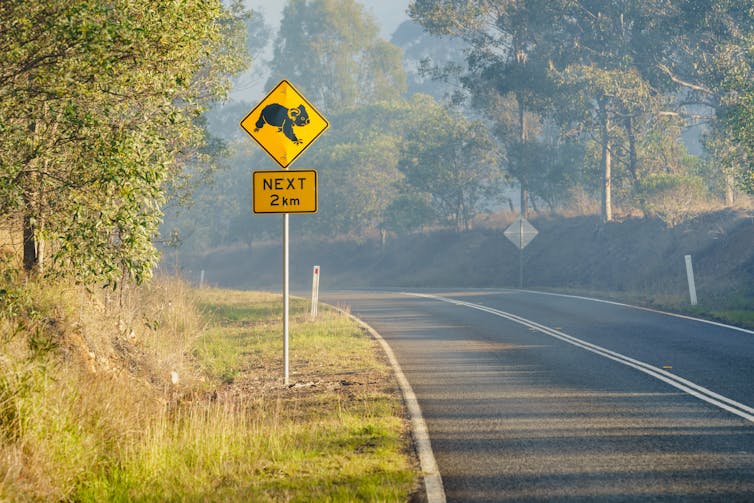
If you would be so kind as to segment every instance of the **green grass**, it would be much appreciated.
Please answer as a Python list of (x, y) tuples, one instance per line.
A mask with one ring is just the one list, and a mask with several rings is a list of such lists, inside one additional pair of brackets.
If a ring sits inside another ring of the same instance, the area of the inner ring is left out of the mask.
[(754, 329), (754, 310), (724, 310), (715, 312), (715, 316), (719, 316), (723, 319), (728, 320), (732, 323), (744, 327)]
[[(348, 318), (327, 309), (315, 323), (308, 320), (303, 300), (292, 302), (291, 353), (292, 380), (317, 381), (317, 385), (292, 389), (282, 386), (280, 297), (210, 290), (199, 292), (201, 310), (208, 316), (209, 326), (194, 343), (194, 354), (210, 380), (206, 389), (214, 389), (221, 397), (183, 407), (151, 424), (142, 442), (132, 447), (126, 461), (115, 471), (101, 474), (107, 482), (84, 485), (75, 497), (83, 501), (121, 500), (208, 501), (406, 501), (416, 488), (417, 474), (408, 455), (409, 446), (403, 412), (389, 377), (389, 369), (375, 357), (375, 346)], [(365, 383), (347, 392), (332, 387), (346, 374)], [(371, 386), (366, 381), (377, 378), (381, 384)], [(369, 379), (358, 377), (363, 372), (371, 373)]]
[(349, 414), (319, 418), (302, 424), (285, 420), (285, 410), (268, 411), (269, 414), (213, 406), (204, 411), (197, 411), (156, 424), (147, 432), (144, 445), (129, 456), (129, 462), (116, 472), (108, 474), (107, 484), (93, 484), (81, 490), (75, 497), (82, 501), (123, 500), (152, 501), (188, 500), (192, 501), (405, 501), (413, 486), (414, 475), (396, 455), (401, 453), (402, 443), (393, 433), (402, 426), (388, 421), (355, 417)]
[[(282, 387), (282, 306), (280, 297), (255, 294), (253, 308), (248, 304), (248, 293), (209, 291), (201, 292), (201, 306), (216, 321), (195, 344), (195, 354), (212, 378), (228, 387), (249, 391), (242, 408), (233, 415), (245, 418), (240, 425), (231, 425), (227, 428), (235, 431), (235, 454), (227, 457), (232, 467), (244, 467), (239, 478), (227, 472), (215, 473), (214, 479), (224, 481), (215, 488), (217, 501), (406, 501), (416, 487), (417, 474), (407, 455), (409, 447), (403, 413), (387, 366), (375, 357), (378, 348), (351, 320), (331, 310), (323, 309), (316, 323), (309, 320), (307, 303), (299, 299), (291, 299), (290, 349), (291, 382), (305, 385), (299, 388)], [(211, 422), (223, 422), (218, 417)]]
[(701, 306), (690, 306), (683, 310), (694, 316), (750, 329), (754, 329), (754, 309), (736, 309), (725, 307), (699, 305)]
[(542, 290), (578, 295), (582, 295), (605, 299), (677, 313), (684, 314), (700, 318), (732, 325), (749, 329), (754, 329), (754, 298), (750, 295), (738, 295), (734, 294), (709, 298), (701, 297), (697, 306), (691, 306), (687, 293), (679, 294), (660, 294), (648, 292), (621, 292), (599, 291), (576, 289), (544, 289)]
[(754, 297), (733, 293), (726, 296), (700, 297), (698, 305), (692, 307), (687, 295), (677, 296), (659, 296), (652, 299), (651, 306), (660, 309), (684, 314), (700, 318), (750, 329), (754, 329)]

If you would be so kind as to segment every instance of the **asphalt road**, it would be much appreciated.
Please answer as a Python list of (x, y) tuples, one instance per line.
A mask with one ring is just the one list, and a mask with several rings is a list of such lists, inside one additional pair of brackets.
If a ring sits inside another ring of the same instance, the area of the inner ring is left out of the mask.
[(372, 326), (388, 341), (419, 400), (449, 501), (473, 502), (528, 501), (754, 501), (754, 334), (692, 320), (593, 300), (512, 290), (482, 291), (423, 292), (418, 296), (395, 292), (328, 292), (321, 297), (330, 303), (350, 306), (351, 312)]

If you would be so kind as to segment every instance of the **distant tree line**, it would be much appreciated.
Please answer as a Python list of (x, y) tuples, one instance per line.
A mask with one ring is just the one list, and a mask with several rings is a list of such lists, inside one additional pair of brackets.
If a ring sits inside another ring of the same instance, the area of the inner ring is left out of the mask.
[[(427, 60), (421, 64), (426, 76), (459, 84), (450, 103), (429, 95), (406, 95), (406, 77), (399, 48), (380, 39), (375, 22), (355, 0), (290, 0), (285, 7), (270, 66), (269, 90), (282, 78), (290, 79), (328, 118), (332, 128), (298, 160), (295, 166), (320, 170), (320, 213), (302, 218), (299, 233), (362, 238), (367, 235), (410, 232), (435, 226), (469, 229), (482, 213), (510, 206), (505, 192), (512, 184), (520, 190), (519, 207), (525, 217), (532, 206), (565, 207), (580, 199), (594, 200), (604, 222), (613, 221), (616, 208), (659, 216), (672, 225), (710, 199), (730, 205), (737, 191), (754, 192), (754, 107), (752, 103), (754, 1), (534, 0), (414, 0), (408, 12), (431, 35), (464, 40), (466, 60), (438, 66)], [(180, 221), (185, 233), (202, 233), (205, 245), (254, 240), (278, 232), (277, 219), (250, 216), (249, 170), (275, 166), (245, 137), (234, 144), (228, 172), (200, 193), (196, 204), (206, 209)], [(697, 124), (699, 152), (690, 153), (681, 137), (691, 124)]]
[[(514, 110), (514, 122), (504, 113), (505, 105), (493, 108), (490, 117), (502, 133), (497, 135), (506, 154), (507, 171), (520, 183), (523, 214), (531, 194), (550, 200), (547, 184), (532, 183), (541, 170), (548, 171), (546, 162), (531, 162), (555, 148), (575, 141), (586, 150), (582, 164), (592, 180), (575, 180), (585, 187), (599, 185), (602, 220), (612, 221), (615, 194), (623, 205), (634, 205), (651, 212), (653, 201), (672, 192), (701, 197), (705, 189), (723, 190), (729, 204), (736, 186), (752, 192), (752, 101), (754, 5), (751, 1), (643, 0), (484, 0), (460, 2), (449, 0), (415, 0), (410, 7), (410, 16), (432, 33), (463, 37), (471, 46), (461, 81), (479, 110), (496, 99)], [(706, 115), (705, 155), (701, 160), (689, 155), (679, 140), (681, 130), (700, 115)], [(553, 125), (554, 135), (542, 126)]]

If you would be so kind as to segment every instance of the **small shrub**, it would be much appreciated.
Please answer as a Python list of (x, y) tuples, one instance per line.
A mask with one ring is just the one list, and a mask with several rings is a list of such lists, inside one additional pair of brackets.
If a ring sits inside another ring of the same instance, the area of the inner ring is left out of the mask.
[(688, 220), (708, 207), (709, 203), (709, 194), (702, 178), (690, 175), (654, 174), (645, 177), (637, 182), (636, 191), (636, 197), (639, 206), (648, 217), (658, 217), (669, 226), (673, 227)]

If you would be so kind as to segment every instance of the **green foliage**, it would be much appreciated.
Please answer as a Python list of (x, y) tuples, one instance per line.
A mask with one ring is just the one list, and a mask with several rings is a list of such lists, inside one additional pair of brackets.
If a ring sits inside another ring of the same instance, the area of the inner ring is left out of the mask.
[(702, 105), (712, 110), (715, 117), (708, 123), (711, 129), (708, 152), (714, 159), (712, 164), (718, 170), (717, 177), (737, 179), (741, 187), (748, 192), (754, 191), (752, 169), (754, 143), (751, 124), (754, 113), (752, 102), (754, 71), (754, 3), (750, 0), (716, 2), (678, 2), (662, 24), (671, 50), (660, 53), (656, 67), (661, 69), (664, 77), (683, 91), (687, 97), (684, 102), (691, 105)]
[[(471, 93), (471, 103), (492, 126), (496, 137), (507, 153), (504, 162), (508, 174), (519, 183), (521, 192), (522, 213), (526, 214), (530, 195), (552, 201), (552, 195), (548, 186), (559, 183), (555, 179), (565, 180), (565, 175), (551, 180), (541, 175), (553, 173), (538, 162), (546, 155), (534, 155), (535, 151), (551, 141), (541, 137), (540, 117), (550, 115), (557, 90), (548, 72), (548, 64), (553, 59), (558, 42), (553, 42), (554, 27), (559, 16), (560, 2), (532, 0), (525, 2), (471, 2), (461, 3), (442, 0), (415, 1), (409, 10), (411, 16), (432, 33), (451, 35), (463, 38), (470, 46), (466, 59), (467, 69), (460, 79), (465, 89)], [(444, 75), (454, 68), (448, 69), (433, 72), (439, 76)]]
[[(395, 209), (393, 203), (400, 195), (405, 196), (416, 189), (407, 182), (405, 175), (399, 168), (407, 133), (434, 119), (430, 114), (431, 110), (440, 108), (430, 96), (416, 94), (410, 101), (402, 100), (384, 101), (346, 108), (335, 114), (328, 116), (332, 128), (306, 154), (306, 164), (320, 169), (320, 200), (328, 204), (321, 204), (318, 216), (307, 217), (307, 224), (301, 232), (325, 234), (334, 232), (355, 237), (359, 239), (378, 229), (394, 226), (397, 213), (387, 214)], [(388, 219), (394, 220), (391, 224), (385, 225)], [(450, 114), (445, 119), (452, 120)]]
[(723, 132), (721, 138), (725, 138), (725, 133), (729, 134), (728, 142), (733, 144), (727, 148), (728, 155), (723, 158), (723, 164), (737, 174), (739, 184), (747, 193), (754, 194), (754, 33), (750, 32), (746, 35), (748, 51), (738, 50), (734, 61), (729, 69), (725, 82), (725, 87), (731, 95), (728, 100), (729, 105), (720, 116), (720, 126)]
[[(408, 232), (440, 221), (460, 229), (468, 228), (477, 212), (484, 208), (502, 189), (498, 150), (483, 124), (469, 121), (456, 112), (446, 110), (429, 96), (416, 94), (409, 100), (382, 101), (343, 109), (338, 113), (327, 116), (332, 128), (305, 154), (307, 165), (317, 167), (320, 173), (319, 198), (328, 204), (321, 204), (318, 215), (306, 217), (308, 222), (299, 232), (320, 235), (334, 232), (360, 239), (379, 229)], [(230, 220), (235, 237), (244, 236), (245, 242), (252, 242), (253, 235), (262, 236), (271, 219), (247, 215), (248, 207), (242, 207), (239, 214)], [(248, 189), (235, 181), (230, 184), (237, 188)], [(244, 160), (235, 164), (246, 166), (250, 163)], [(235, 194), (242, 199), (249, 196)]]
[(385, 210), (385, 218), (382, 226), (387, 230), (399, 234), (410, 233), (419, 230), (428, 225), (437, 221), (437, 214), (431, 203), (431, 197), (429, 194), (416, 191), (411, 191), (410, 188), (392, 200)]
[(567, 140), (555, 142), (536, 140), (531, 140), (525, 143), (515, 142), (508, 146), (507, 151), (509, 160), (507, 170), (511, 176), (518, 180), (525, 179), (531, 195), (545, 202), (550, 208), (554, 208), (561, 204), (567, 203), (569, 189), (581, 182), (584, 178), (576, 167), (585, 166), (585, 149), (581, 143)]
[(243, 67), (243, 44), (237, 28), (241, 12), (237, 4), (226, 10), (220, 2), (192, 1), (151, 5), (120, 0), (28, 3), (13, 0), (2, 4), (0, 32), (14, 35), (1, 40), (5, 56), (0, 63), (0, 159), (0, 215), (24, 214), (26, 240), (50, 242), (54, 258), (52, 275), (72, 275), (81, 281), (113, 284), (127, 277), (139, 282), (149, 277), (158, 257), (151, 241), (156, 235), (168, 182), (174, 181), (187, 161), (199, 159), (205, 133), (196, 120), (208, 102), (227, 93), (230, 75)]
[[(283, 78), (290, 80), (328, 119), (331, 128), (297, 162), (319, 169), (319, 198), (333, 204), (321, 205), (319, 215), (305, 216), (307, 225), (295, 228), (297, 232), (314, 234), (319, 231), (361, 235), (380, 225), (384, 209), (396, 192), (395, 183), (402, 177), (396, 168), (398, 143), (408, 107), (398, 98), (405, 88), (400, 49), (378, 38), (377, 25), (360, 4), (351, 0), (290, 1), (285, 9), (275, 45), (275, 54), (270, 66), (272, 73), (267, 85), (271, 87)], [(251, 196), (249, 190), (249, 167), (278, 169), (244, 134), (238, 141), (230, 144), (227, 168), (214, 180), (195, 192), (195, 206), (193, 214), (177, 211), (170, 216), (171, 225), (190, 241), (195, 250), (203, 250), (220, 244), (241, 243), (251, 246), (252, 242), (280, 232), (278, 220), (269, 216), (251, 215)], [(217, 124), (229, 116), (242, 117), (253, 105), (229, 105), (213, 113), (212, 127), (223, 130), (228, 138), (240, 131), (237, 120), (230, 123), (231, 130)]]
[[(475, 215), (494, 206), (510, 178), (520, 186), (523, 205), (543, 203), (554, 210), (575, 192), (601, 201), (605, 220), (612, 218), (613, 205), (626, 214), (639, 210), (657, 214), (650, 200), (662, 197), (643, 179), (667, 175), (690, 180), (701, 176), (707, 191), (720, 195), (735, 177), (744, 188), (754, 186), (751, 162), (752, 1), (737, 2), (625, 1), (489, 1), (417, 0), (410, 3), (409, 14), (430, 33), (452, 39), (448, 46), (468, 48), (465, 64), (440, 69), (423, 62), (424, 75), (459, 78), (474, 108), (458, 113), (438, 111), (435, 103), (420, 95), (399, 100), (403, 88), (398, 50), (378, 38), (375, 23), (354, 0), (298, 0), (287, 2), (272, 61), (269, 88), (281, 78), (290, 79), (328, 118), (332, 127), (298, 162), (320, 170), (320, 211), (295, 230), (300, 233), (339, 234), (360, 238), (380, 231), (409, 232), (440, 223), (466, 229)], [(266, 156), (248, 153), (251, 145), (237, 148), (228, 175), (202, 194), (206, 199), (198, 217), (185, 217), (185, 235), (201, 236), (206, 247), (232, 242), (249, 243), (278, 232), (275, 219), (249, 215), (247, 170), (269, 166)], [(701, 162), (688, 153), (681, 138), (706, 112), (714, 113)], [(414, 62), (430, 53), (425, 46), (406, 44)], [(479, 145), (486, 144), (496, 153), (484, 161)], [(402, 40), (418, 40), (407, 27)], [(240, 118), (250, 107), (245, 105), (232, 115)], [(594, 200), (580, 206), (592, 212)], [(230, 127), (238, 134), (237, 120)]]
[(459, 30), (476, 30), (484, 26), (484, 18), (497, 7), (494, 2), (459, 2), (451, 0), (415, 0), (410, 3), (408, 11), (411, 18), (420, 20), (421, 24), (430, 32), (444, 35), (457, 34)]
[(399, 154), (404, 132), (421, 112), (420, 100), (415, 99), (411, 102), (400, 100), (379, 102), (348, 108), (330, 117), (331, 129), (318, 143), (308, 160), (312, 165), (321, 167), (320, 187), (321, 200), (329, 203), (321, 206), (316, 225), (320, 232), (335, 232), (359, 237), (382, 225), (386, 209), (397, 195), (403, 183), (403, 174), (398, 170)]
[(584, 140), (597, 142), (600, 147), (599, 157), (601, 183), (602, 221), (612, 220), (613, 178), (622, 162), (634, 176), (638, 159), (636, 136), (642, 134), (636, 124), (645, 124), (659, 111), (661, 103), (642, 71), (642, 62), (635, 44), (643, 35), (651, 9), (642, 8), (639, 2), (629, 2), (628, 6), (617, 3), (588, 2), (584, 5), (572, 5), (566, 8), (569, 21), (564, 24), (562, 56), (551, 68), (551, 73), (561, 87), (567, 90), (570, 97), (569, 106), (577, 113), (564, 115), (577, 123)]
[[(754, 4), (750, 2), (607, 2), (601, 1), (561, 2), (524, 1), (456, 2), (445, 0), (415, 0), (408, 13), (432, 33), (462, 37), (472, 46), (467, 58), (468, 70), (462, 81), (472, 96), (472, 102), (480, 111), (492, 110), (491, 119), (496, 123), (495, 132), (508, 151), (506, 169), (524, 187), (548, 201), (548, 184), (542, 185), (541, 159), (535, 164), (537, 144), (552, 142), (536, 126), (535, 113), (545, 120), (555, 118), (561, 128), (559, 134), (587, 143), (585, 151), (595, 153), (600, 170), (573, 169), (570, 175), (555, 176), (550, 182), (561, 179), (587, 187), (598, 187), (603, 195), (603, 217), (609, 220), (611, 191), (617, 190), (618, 199), (627, 204), (634, 181), (653, 172), (652, 163), (664, 163), (670, 166), (686, 163), (686, 154), (677, 148), (682, 128), (674, 123), (671, 134), (662, 134), (662, 148), (655, 142), (655, 153), (641, 147), (668, 124), (667, 117), (682, 117), (689, 113), (688, 104), (712, 107), (719, 120), (711, 123), (719, 147), (712, 152), (723, 172), (713, 176), (720, 178), (735, 174), (745, 188), (751, 179), (751, 130), (752, 34), (754, 26)], [(504, 104), (507, 95), (514, 95), (519, 111), (518, 118), (495, 104)], [(723, 185), (712, 179), (706, 185)]]
[(400, 171), (405, 175), (406, 183), (418, 193), (431, 195), (433, 206), (440, 217), (449, 222), (458, 230), (468, 230), (477, 212), (499, 192), (502, 176), (500, 168), (500, 155), (496, 145), (483, 123), (470, 121), (432, 102), (427, 102), (420, 108), (420, 118), (405, 131), (405, 139), (401, 145)]

